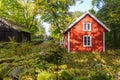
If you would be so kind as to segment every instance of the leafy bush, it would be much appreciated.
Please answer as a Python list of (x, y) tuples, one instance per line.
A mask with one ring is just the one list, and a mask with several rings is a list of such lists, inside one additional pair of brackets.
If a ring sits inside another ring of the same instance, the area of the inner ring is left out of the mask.
[(116, 55), (119, 56), (120, 56), (120, 49), (117, 49), (116, 51)]
[(63, 70), (61, 74), (61, 76), (62, 80), (73, 80), (75, 76), (74, 74), (66, 70)]
[(102, 71), (98, 71), (94, 73), (96, 74), (92, 74), (90, 78), (90, 80), (113, 80), (111, 75), (106, 71), (100, 70)]
[(81, 76), (83, 77), (78, 78), (80, 77), (76, 77), (72, 80), (89, 80), (87, 76)]
[(62, 60), (63, 54), (65, 51), (61, 46), (60, 47), (58, 43), (58, 45), (54, 44), (52, 44), (51, 47), (52, 48), (48, 50), (48, 54), (46, 54), (45, 59), (47, 62), (57, 64), (55, 65), (60, 65)]
[(20, 52), (25, 54), (26, 53), (30, 53), (32, 49), (32, 45), (28, 42), (23, 42), (25, 43), (22, 43), (20, 47), (21, 47), (21, 51), (23, 52)]
[(11, 69), (10, 70), (10, 65), (8, 64), (1, 64), (0, 67), (0, 80), (3, 80), (6, 76), (7, 78), (7, 76), (9, 73)]
[(55, 74), (46, 72), (47, 71), (45, 71), (41, 72), (39, 75), (38, 73), (37, 80), (56, 80), (56, 78)]

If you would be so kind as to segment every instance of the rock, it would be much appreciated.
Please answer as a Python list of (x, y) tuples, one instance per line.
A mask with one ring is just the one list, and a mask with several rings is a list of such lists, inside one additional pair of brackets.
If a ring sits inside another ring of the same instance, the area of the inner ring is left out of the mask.
[(3, 66), (3, 70), (6, 70), (10, 68), (10, 64), (6, 64)]
[(16, 68), (12, 70), (8, 75), (8, 76), (17, 80), (17, 78), (18, 80), (23, 70), (23, 68)]
[(39, 53), (41, 56), (45, 56), (45, 53), (43, 52), (39, 52)]

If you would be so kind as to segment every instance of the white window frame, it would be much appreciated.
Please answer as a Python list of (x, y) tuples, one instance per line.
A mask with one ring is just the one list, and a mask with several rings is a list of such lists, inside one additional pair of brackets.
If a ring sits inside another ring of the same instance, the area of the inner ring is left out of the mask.
[[(90, 22), (87, 22), (83, 23), (83, 31), (91, 31), (91, 23)], [(89, 28), (88, 29), (88, 27), (89, 27)]]
[[(89, 35), (84, 35), (83, 38), (83, 46), (86, 47), (92, 47), (92, 37)], [(86, 38), (86, 46), (85, 43), (85, 36)], [(88, 40), (88, 36), (89, 38), (91, 40)]]

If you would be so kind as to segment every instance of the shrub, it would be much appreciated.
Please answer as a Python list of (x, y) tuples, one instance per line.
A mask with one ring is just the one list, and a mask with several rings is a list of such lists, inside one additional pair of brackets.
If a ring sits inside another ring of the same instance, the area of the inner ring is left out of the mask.
[(61, 74), (61, 76), (62, 80), (73, 80), (75, 76), (74, 74), (66, 70), (63, 70)]
[(78, 78), (80, 77), (76, 77), (72, 80), (89, 80), (87, 76), (81, 76), (83, 77)]
[[(28, 42), (24, 42), (20, 44), (16, 44), (19, 46), (16, 48), (15, 55), (20, 56), (25, 55), (31, 53), (32, 49), (32, 45)], [(12, 51), (14, 49), (13, 47)], [(15, 47), (14, 44), (13, 46)]]
[(47, 62), (56, 64), (57, 66), (62, 64), (61, 63), (63, 57), (64, 49), (59, 46), (54, 44), (55, 45), (52, 45), (50, 50), (47, 52), (50, 53), (45, 56), (45, 59)]
[(56, 78), (55, 74), (46, 72), (47, 71), (45, 71), (41, 72), (39, 75), (38, 73), (37, 80), (56, 80)]
[(100, 71), (95, 72), (95, 74), (92, 74), (90, 78), (90, 80), (113, 80), (112, 77), (108, 72), (102, 70)]
[(1, 64), (0, 67), (0, 80), (3, 80), (6, 76), (7, 78), (7, 76), (9, 73), (11, 69), (9, 64)]
[(120, 49), (117, 49), (116, 51), (116, 55), (119, 56), (120, 56)]
[(79, 80), (89, 80), (87, 76), (83, 76), (82, 78), (81, 76)]

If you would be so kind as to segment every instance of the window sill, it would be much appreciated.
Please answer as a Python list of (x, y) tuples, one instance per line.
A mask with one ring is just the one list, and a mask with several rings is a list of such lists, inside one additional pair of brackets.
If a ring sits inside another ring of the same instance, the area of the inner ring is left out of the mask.
[(85, 45), (82, 47), (92, 47), (92, 45)]
[(92, 31), (90, 30), (82, 30), (85, 31)]

